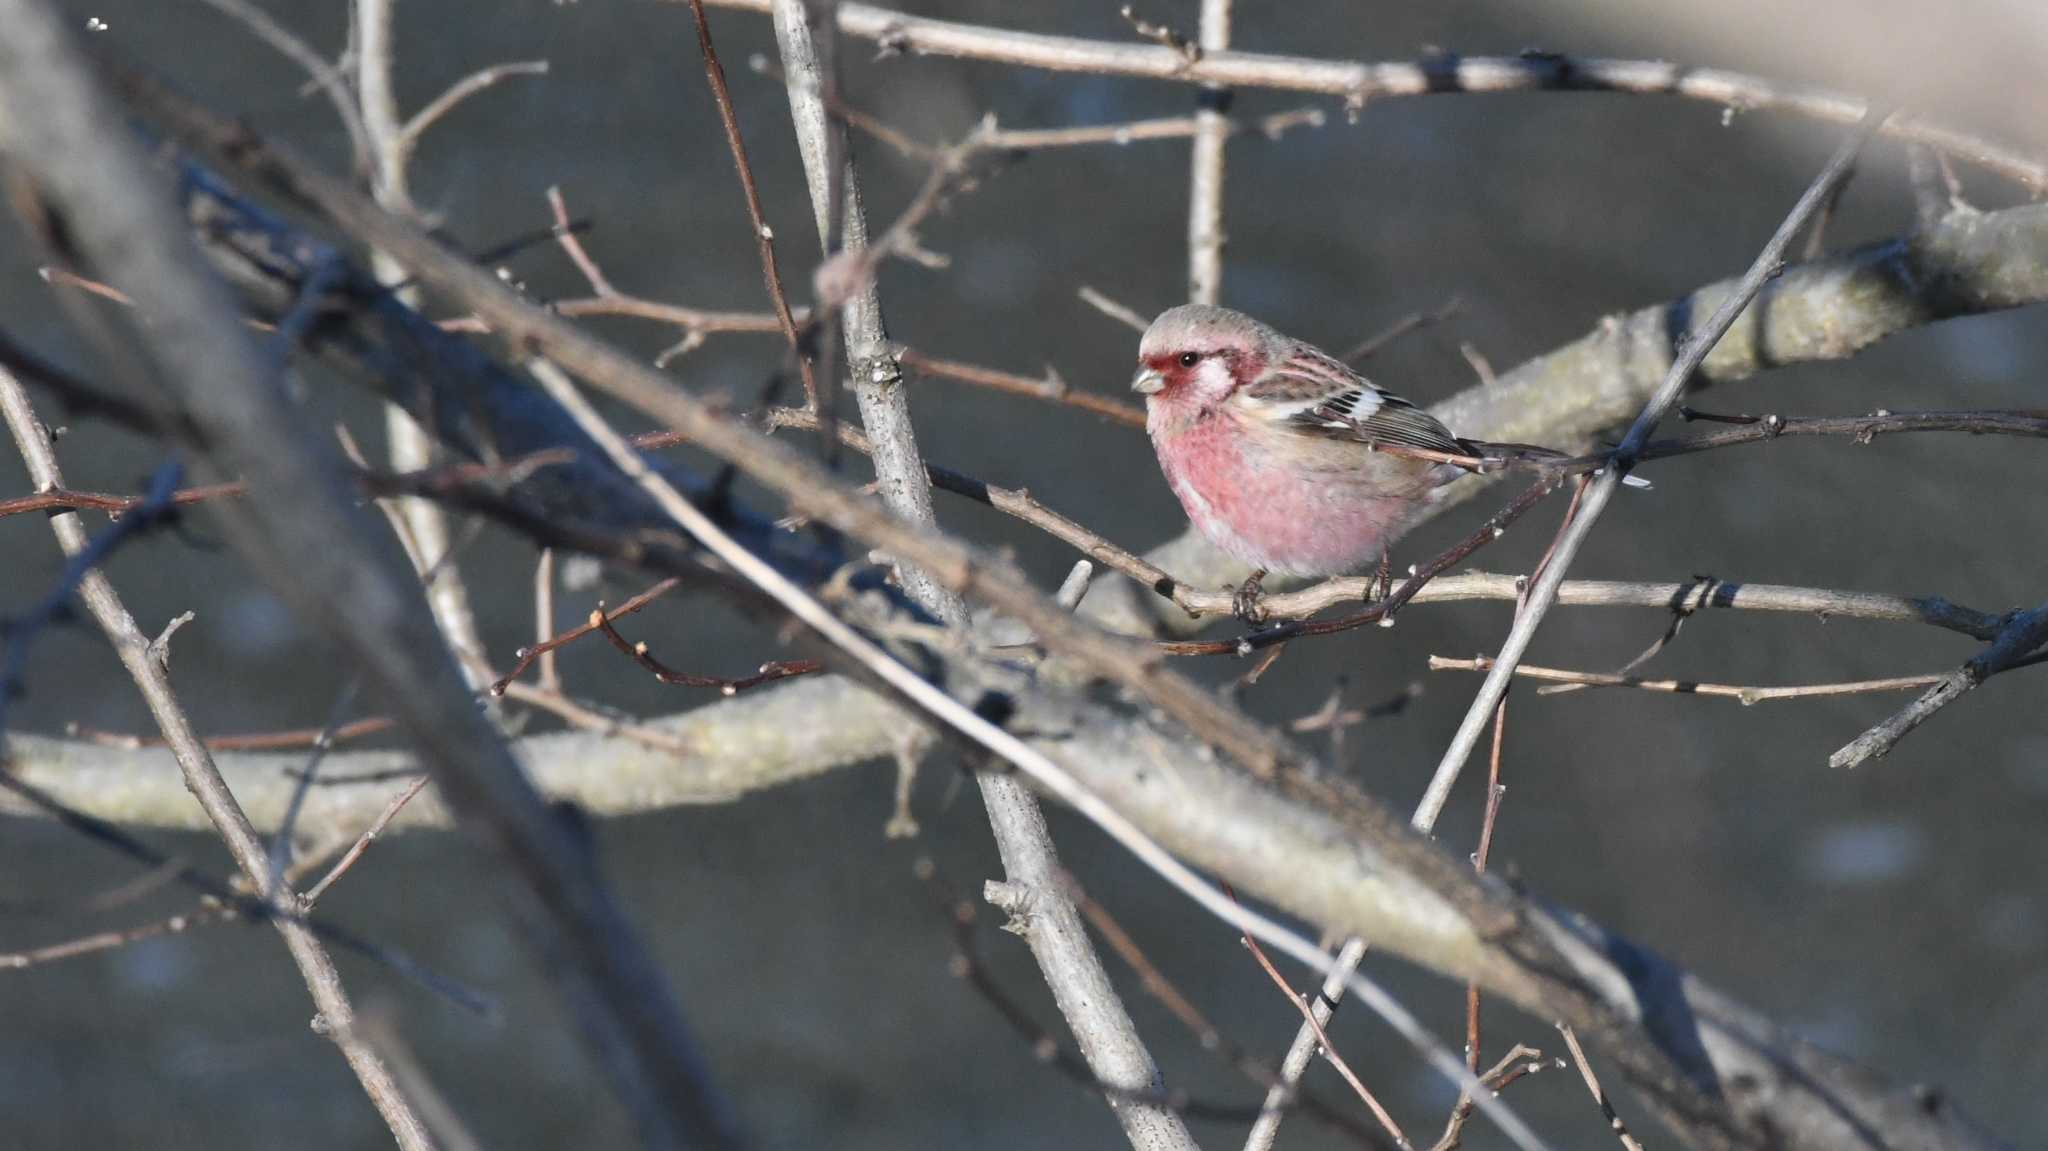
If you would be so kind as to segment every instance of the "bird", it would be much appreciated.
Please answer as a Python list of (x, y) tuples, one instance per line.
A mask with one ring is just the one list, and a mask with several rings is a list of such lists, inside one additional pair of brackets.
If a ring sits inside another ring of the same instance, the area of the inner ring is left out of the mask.
[(1161, 312), (1143, 335), (1132, 389), (1144, 396), (1147, 430), (1165, 477), (1193, 525), (1213, 544), (1254, 570), (1233, 601), (1239, 618), (1259, 623), (1258, 585), (1270, 573), (1315, 578), (1354, 573), (1378, 562), (1384, 583), (1389, 546), (1418, 521), (1435, 489), (1467, 472), (1502, 463), (1504, 456), (1565, 458), (1546, 449), (1482, 443), (1458, 437), (1430, 413), (1372, 383), (1340, 360), (1243, 313), (1216, 305), (1188, 304)]

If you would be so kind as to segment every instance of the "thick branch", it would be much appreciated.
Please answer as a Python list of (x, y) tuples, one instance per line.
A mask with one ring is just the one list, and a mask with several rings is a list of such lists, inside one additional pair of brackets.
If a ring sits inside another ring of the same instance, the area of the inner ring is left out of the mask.
[[(1094, 1076), (1100, 1081), (1141, 1091), (1162, 1089), (1163, 1077), (1120, 1000), (1068, 894), (1060, 884), (1061, 866), (1038, 802), (1017, 778), (1002, 772), (982, 772), (977, 778), (1006, 874), (1032, 895), (1033, 914), (1016, 919)], [(774, 19), (797, 134), (826, 256), (834, 260), (834, 224), (843, 224), (843, 249), (852, 253), (867, 245), (867, 229), (858, 175), (841, 126), (830, 118), (825, 100), (831, 95), (831, 43), (837, 39), (833, 0), (776, 0)], [(884, 503), (905, 520), (921, 527), (935, 526), (929, 482), (912, 423), (901, 369), (889, 345), (874, 277), (870, 270), (844, 301), (843, 318), (848, 362)], [(1197, 1151), (1178, 1112), (1122, 1094), (1109, 1102), (1136, 1151)], [(943, 622), (963, 626), (969, 615), (960, 594), (907, 556), (898, 569), (912, 599)], [(843, 220), (834, 220), (838, 193), (843, 199)], [(830, 436), (831, 413), (820, 412)]]
[[(1620, 1017), (1657, 1020), (1634, 1040), (1666, 1044), (1689, 1073), (1722, 1083), (1734, 1129), (1775, 1130), (1788, 1146), (1867, 1150), (1875, 1146), (1998, 1148), (1949, 1106), (1928, 1115), (1921, 1101), (1938, 1095), (1885, 1086), (1867, 1071), (1811, 1047), (1634, 945), (1524, 900), (1495, 924), (1492, 944), (1473, 918), (1477, 908), (1437, 882), (1459, 872), (1459, 891), (1479, 890), (1469, 868), (1444, 856), (1442, 870), (1419, 879), (1400, 848), (1317, 804), (1283, 798), (1202, 755), (1199, 746), (1154, 724), (1050, 693), (1030, 693), (1015, 724), (1171, 849), (1245, 891), (1327, 929), (1350, 933), (1458, 979), (1477, 974), (1483, 987), (1546, 1017), (1600, 1015), (1574, 995), (1557, 996), (1544, 981), (1561, 978), (1595, 991)], [(638, 812), (651, 804), (724, 802), (759, 788), (888, 757), (910, 715), (838, 676), (790, 681), (656, 722), (693, 749), (686, 757), (589, 732), (525, 737), (514, 744), (544, 790), (598, 813)], [(164, 766), (167, 753), (16, 736), (16, 755), (26, 780), (98, 814), (195, 826), (201, 813)], [(408, 751), (340, 751), (331, 755), (327, 776), (382, 780), (315, 788), (300, 826), (360, 826), (375, 815), (418, 763)], [(261, 829), (279, 817), (291, 787), (289, 754), (221, 754), (221, 768)], [(1567, 940), (1563, 970), (1527, 966), (1515, 957), (1516, 941), (1526, 932)], [(395, 828), (444, 823), (445, 811), (430, 789), (399, 817)], [(1680, 1082), (1645, 1083), (1630, 1071), (1640, 1090), (1666, 1102), (1685, 1093)], [(1710, 1126), (1709, 1146), (1763, 1145)], [(1580, 1031), (1612, 1052), (1620, 1042), (1610, 1018), (1599, 1032)]]

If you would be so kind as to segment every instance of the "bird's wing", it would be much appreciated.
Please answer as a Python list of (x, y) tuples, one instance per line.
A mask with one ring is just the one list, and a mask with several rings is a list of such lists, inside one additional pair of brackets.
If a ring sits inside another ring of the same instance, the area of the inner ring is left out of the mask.
[(1455, 455), (1469, 454), (1469, 446), (1451, 433), (1438, 419), (1406, 400), (1379, 388), (1339, 361), (1313, 348), (1301, 347), (1269, 366), (1264, 374), (1240, 390), (1234, 398), (1259, 415), (1306, 434), (1365, 443), (1396, 445)]

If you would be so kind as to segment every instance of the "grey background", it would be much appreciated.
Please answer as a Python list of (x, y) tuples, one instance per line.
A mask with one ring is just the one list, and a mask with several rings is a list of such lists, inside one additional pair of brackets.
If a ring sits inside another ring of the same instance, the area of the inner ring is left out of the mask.
[[(1904, 700), (1885, 696), (1760, 705), (1617, 692), (1514, 698), (1497, 866), (1663, 951), (1794, 1027), (1901, 1080), (1940, 1081), (1986, 1121), (2023, 1142), (2046, 1122), (2048, 909), (2040, 882), (2048, 761), (2037, 672), (1993, 681), (1869, 768), (1830, 773), (1825, 755)], [(1460, 340), (1503, 368), (1583, 333), (1605, 313), (1659, 301), (1741, 269), (1827, 153), (1837, 129), (1655, 97), (1540, 94), (1383, 101), (1323, 129), (1231, 144), (1226, 301), (1336, 347), (1457, 293), (1462, 311), (1374, 360), (1375, 377), (1420, 401), (1471, 383)], [(728, 1088), (763, 1146), (1116, 1146), (1108, 1110), (1038, 1066), (987, 1005), (946, 975), (947, 927), (908, 865), (931, 853), (955, 887), (973, 890), (995, 867), (974, 794), (937, 761), (917, 792), (922, 839), (884, 841), (891, 777), (878, 765), (720, 808), (662, 813), (601, 825), (611, 872), (663, 959)], [(545, 56), (553, 71), (476, 98), (427, 136), (413, 169), (417, 200), (474, 248), (545, 223), (548, 184), (597, 225), (585, 242), (622, 290), (709, 307), (763, 307), (754, 253), (683, 5), (630, 0), (498, 3), (401, 3), (399, 92), (410, 109), (480, 65)], [(270, 931), (235, 926), (0, 976), (0, 1146), (373, 1147), (388, 1139), (331, 1046), (307, 1031), (308, 999)], [(1785, 442), (1657, 464), (1655, 492), (1617, 501), (1576, 570), (1604, 578), (1730, 578), (1948, 596), (1984, 610), (2039, 602), (2047, 550), (2039, 446), (2024, 441), (1900, 437), (1872, 444)], [(1088, 283), (1149, 313), (1184, 292), (1185, 145), (1168, 143), (1038, 154), (960, 200), (923, 230), (951, 270), (889, 266), (881, 281), (894, 335), (924, 351), (1119, 392), (1134, 338), (1073, 298)], [(509, 1022), (483, 1026), (356, 960), (341, 961), (359, 1000), (392, 1006), (437, 1083), (490, 1147), (611, 1146), (631, 1134), (496, 910), (477, 855), (455, 837), (423, 834), (385, 843), (323, 905), (338, 919), (503, 998)], [(1237, 41), (1246, 48), (1371, 59), (1532, 47), (1783, 70), (1802, 62), (1767, 25), (1671, 26), (1658, 5), (1391, 4), (1240, 4)], [(172, 669), (203, 731), (319, 725), (342, 684), (335, 664), (227, 554), (157, 537), (120, 553), (110, 571), (147, 630), (189, 608)], [(1071, 411), (930, 381), (912, 395), (929, 458), (1033, 493), (1135, 548), (1184, 526), (1141, 435)], [(1411, 805), (1477, 681), (1423, 670), (1426, 656), (1492, 650), (1508, 620), (1500, 604), (1414, 609), (1399, 625), (1296, 646), (1246, 700), (1269, 720), (1311, 712), (1341, 675), (1348, 703), (1371, 704), (1422, 678), (1427, 692), (1407, 713), (1351, 732), (1343, 765), (1397, 807)], [(1904, 408), (2038, 406), (2048, 335), (2034, 311), (1955, 322), (1901, 336), (1847, 363), (1783, 369), (1702, 401), (1722, 410), (1842, 413)], [(957, 138), (985, 109), (1022, 128), (1186, 112), (1187, 88), (927, 59), (875, 62), (849, 48), (849, 98), (923, 140)], [(303, 74), (192, 0), (68, 5), (209, 104), (340, 161), (342, 140), (324, 102), (297, 96)], [(1295, 1018), (1230, 937), (1062, 813), (1054, 816), (1069, 862), (1230, 1036), (1277, 1053)], [(1655, 666), (1674, 676), (1774, 685), (1942, 670), (1970, 654), (1968, 641), (1924, 628), (1731, 615), (1696, 620)], [(45, 822), (0, 822), (0, 951), (29, 947), (178, 910), (176, 892), (96, 916), (76, 906), (134, 870)], [(781, 90), (744, 67), (767, 43), (765, 17), (715, 11), (713, 21), (793, 290), (817, 254)], [(13, 724), (147, 731), (147, 716), (99, 636), (75, 627), (42, 640)], [(737, 674), (775, 651), (710, 600), (675, 600), (641, 616), (633, 631), (678, 666)], [(1418, 1140), (1434, 1137), (1450, 1095), (1372, 1021), (1346, 1011), (1334, 1038)], [(499, 662), (528, 638), (530, 549), (490, 531), (463, 558)], [(1626, 661), (1664, 626), (1657, 614), (1562, 609), (1545, 629), (1532, 661), (1601, 669)], [(1876, 146), (1829, 233), (1836, 246), (1892, 235), (1911, 224), (1900, 149)], [(82, 423), (60, 445), (74, 487), (129, 489), (162, 460), (155, 446)], [(13, 234), (0, 243), (0, 296), (10, 329), (51, 354), (83, 364)], [(1115, 39), (1128, 36), (1111, 3), (913, 4), (916, 12)], [(780, 357), (775, 337), (729, 336), (674, 365), (691, 388), (748, 400)], [(1257, 1098), (1131, 985), (1133, 1008), (1174, 1082), (1211, 1098)], [(642, 678), (608, 650), (586, 645), (563, 656), (573, 689), (645, 714), (704, 701)], [(61, 566), (42, 521), (0, 519), (0, 613), (33, 603)], [(1048, 585), (1073, 561), (1064, 547), (941, 495), (946, 526), (1016, 553)], [(1606, 1137), (1576, 1081), (1552, 1074), (1510, 1095), (1563, 1145)], [(1447, 1036), (1460, 1029), (1462, 989), (1379, 960), (1374, 967)], [(982, 943), (1000, 977), (1048, 1023), (1056, 1018), (1018, 941), (985, 929)], [(870, 211), (885, 220), (909, 198), (922, 170), (866, 144)], [(267, 9), (323, 48), (343, 41), (342, 5), (289, 3)], [(542, 297), (583, 290), (556, 251), (537, 248), (512, 264)], [(1483, 556), (1488, 570), (1526, 570), (1558, 511)], [(1560, 1046), (1543, 1023), (1493, 1009), (1485, 1042)], [(1415, 533), (1401, 562), (1429, 555), (1484, 514), (1473, 505)], [(1477, 790), (1463, 789), (1439, 832), (1459, 852), (1474, 838)], [(313, 401), (375, 440), (374, 411), (353, 394), (322, 392)], [(203, 836), (155, 836), (165, 849), (225, 871), (224, 853)], [(1811, 39), (1801, 79), (1836, 79), (1849, 57)], [(596, 323), (649, 355), (671, 337), (644, 324)], [(1965, 171), (1979, 204), (2015, 202), (1995, 178)], [(2036, 107), (2039, 81), (2019, 74), (1986, 83)], [(1318, 102), (1248, 91), (1245, 116)], [(2008, 56), (2041, 58), (2022, 20), (2002, 40)], [(1289, 1146), (1336, 1145), (1310, 1122), (1293, 1122)], [(13, 459), (0, 462), (0, 493), (28, 490)], [(1192, 2), (1147, 12), (1192, 28)], [(1235, 1130), (1200, 1124), (1206, 1146), (1233, 1145)]]

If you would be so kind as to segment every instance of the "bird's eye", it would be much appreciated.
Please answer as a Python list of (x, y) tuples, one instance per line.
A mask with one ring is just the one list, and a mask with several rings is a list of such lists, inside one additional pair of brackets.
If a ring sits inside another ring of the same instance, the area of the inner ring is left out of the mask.
[(1179, 365), (1184, 368), (1192, 368), (1200, 361), (1201, 357), (1199, 353), (1190, 351), (1182, 353), (1178, 358)]

